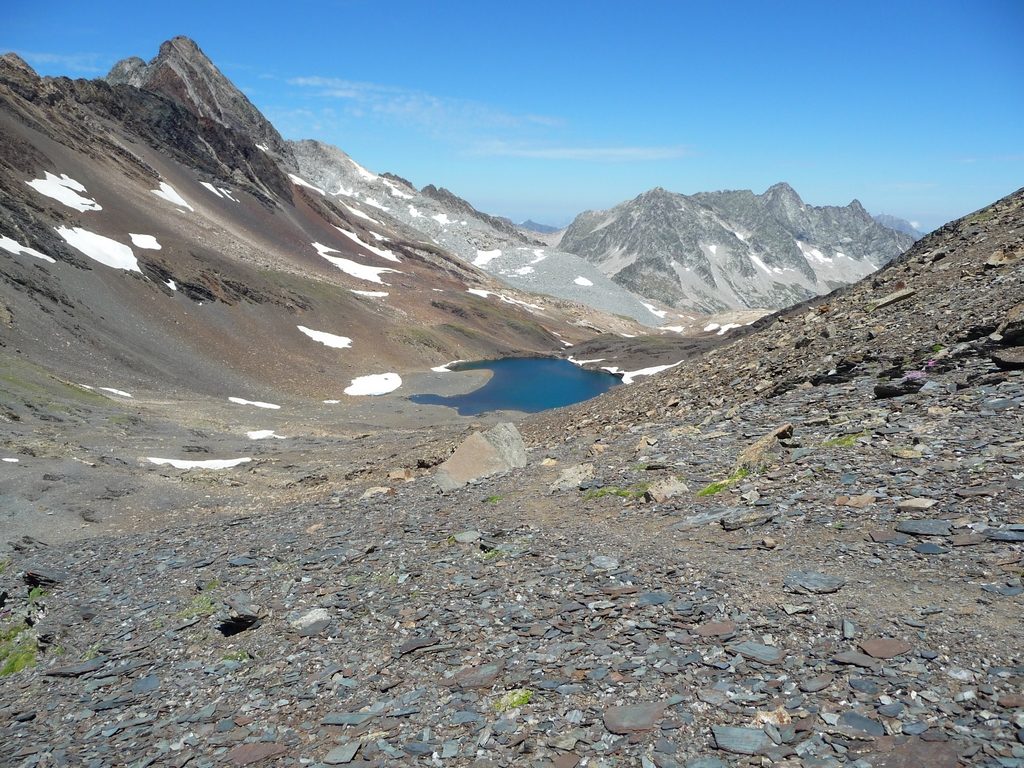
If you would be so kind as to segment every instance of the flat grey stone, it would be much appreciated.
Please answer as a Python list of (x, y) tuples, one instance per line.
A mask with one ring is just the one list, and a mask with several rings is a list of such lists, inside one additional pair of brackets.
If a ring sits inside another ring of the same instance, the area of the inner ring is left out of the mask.
[(735, 754), (752, 755), (759, 755), (774, 744), (762, 729), (721, 726), (711, 726), (716, 745), (721, 750)]
[(798, 593), (824, 594), (836, 592), (845, 585), (845, 580), (839, 577), (832, 576), (817, 572), (801, 571), (795, 571), (788, 574), (784, 580), (784, 586), (790, 591)]
[(939, 520), (926, 519), (922, 520), (904, 520), (899, 522), (896, 527), (896, 530), (901, 533), (917, 536), (949, 536), (951, 532), (952, 522), (948, 520)]
[(349, 742), (333, 749), (323, 758), (323, 762), (328, 765), (350, 764), (361, 747), (361, 741), (358, 740)]
[(730, 650), (740, 654), (745, 658), (753, 660), (765, 664), (775, 664), (782, 660), (784, 654), (782, 650), (778, 648), (757, 643), (750, 641), (746, 641), (733, 645), (729, 646)]
[(838, 725), (843, 731), (857, 735), (866, 735), (878, 737), (885, 735), (885, 727), (880, 723), (872, 719), (851, 711), (847, 711), (840, 716)]

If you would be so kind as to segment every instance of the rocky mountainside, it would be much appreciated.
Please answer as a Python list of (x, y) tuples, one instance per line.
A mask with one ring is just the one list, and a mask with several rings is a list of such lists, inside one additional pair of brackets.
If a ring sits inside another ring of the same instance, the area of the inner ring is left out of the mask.
[(520, 290), (549, 295), (604, 312), (628, 317), (648, 326), (677, 323), (687, 318), (644, 299), (610, 279), (593, 264), (578, 256), (550, 248), (530, 233), (522, 231), (508, 220), (481, 212), (449, 190), (429, 184), (419, 191), (399, 177), (368, 171), (339, 149), (316, 141), (289, 142), (290, 151), (296, 162), (298, 176), (364, 221), (383, 221), (402, 230), (407, 238), (428, 242), (452, 252), (469, 264)]
[(910, 235), (916, 241), (922, 237), (923, 233), (916, 229), (912, 223), (904, 219), (887, 214), (876, 214), (871, 217), (878, 223), (890, 229)]
[(680, 195), (658, 187), (610, 210), (583, 212), (565, 231), (558, 248), (586, 257), (620, 285), (669, 305), (693, 311), (713, 312), (737, 308), (782, 308), (861, 278), (902, 253), (914, 240), (876, 223), (856, 200), (844, 208), (807, 206), (790, 186), (780, 182), (759, 196), (747, 190)]
[[(165, 499), (194, 488), (235, 503), (192, 509), (162, 528), (59, 545), (20, 539), (0, 571), (0, 762), (12, 765), (186, 765), (565, 766), (944, 768), (1005, 768), (1024, 761), (1024, 658), (1020, 642), (1024, 555), (1024, 444), (1024, 190), (940, 229), (867, 280), (760, 321), (749, 334), (649, 380), (566, 410), (520, 421), (523, 465), (441, 493), (432, 468), (473, 428), (330, 434), (292, 416), (290, 437), (262, 450), (251, 467), (220, 474), (159, 469)], [(28, 439), (53, 416), (71, 422), (90, 413), (83, 404), (64, 412), (43, 404), (22, 411), (26, 447), (4, 471), (37, 477), (37, 493), (65, 481), (50, 469), (55, 458)], [(97, 490), (113, 500), (137, 486), (143, 469), (111, 461), (106, 440), (75, 447), (76, 485), (86, 489), (94, 472), (120, 473)], [(121, 412), (125, 431), (147, 434), (152, 404)], [(182, 437), (199, 450), (227, 437), (201, 423)]]
[(112, 85), (128, 85), (165, 96), (200, 118), (209, 118), (251, 139), (265, 151), (270, 151), (282, 158), (288, 158), (287, 146), (276, 129), (235, 85), (225, 77), (192, 39), (181, 36), (163, 42), (157, 56), (147, 63), (139, 57), (126, 58), (116, 63), (105, 80)]

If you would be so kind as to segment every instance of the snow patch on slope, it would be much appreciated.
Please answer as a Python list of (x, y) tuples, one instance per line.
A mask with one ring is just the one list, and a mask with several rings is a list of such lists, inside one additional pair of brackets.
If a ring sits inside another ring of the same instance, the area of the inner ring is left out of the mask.
[(297, 329), (312, 339), (328, 347), (343, 349), (351, 347), (352, 342), (351, 338), (333, 334), (308, 328), (298, 324)]
[(0, 248), (14, 255), (22, 254), (32, 256), (50, 263), (57, 263), (54, 259), (49, 256), (29, 247), (21, 245), (11, 238), (6, 236), (0, 235)]
[(341, 227), (334, 227), (342, 234), (372, 253), (385, 259), (396, 263), (400, 263), (399, 259), (391, 250), (381, 249), (371, 245), (361, 240), (356, 234), (340, 228)]
[(127, 271), (141, 272), (133, 252), (130, 247), (114, 240), (78, 227), (73, 228), (57, 227), (56, 232), (70, 245), (94, 260), (110, 267)]
[(368, 375), (354, 378), (349, 386), (344, 389), (344, 393), (353, 396), (374, 396), (386, 394), (395, 390), (401, 386), (402, 382), (401, 377), (396, 373), (390, 373)]
[(150, 250), (161, 250), (161, 246), (154, 236), (143, 234), (129, 233), (129, 236), (133, 245), (139, 248)]
[(315, 242), (311, 244), (317, 251), (320, 256), (329, 261), (347, 274), (360, 279), (380, 284), (385, 284), (379, 276), (384, 273), (391, 273), (402, 274), (399, 270), (388, 268), (367, 266), (345, 258), (328, 255), (329, 251), (337, 253), (337, 249)]
[(191, 211), (195, 210), (171, 185), (165, 182), (160, 182), (159, 189), (151, 190), (152, 193), (165, 200), (173, 204)]
[(95, 200), (79, 195), (87, 191), (83, 184), (64, 174), (57, 176), (47, 171), (44, 178), (27, 181), (26, 184), (42, 194), (80, 212), (103, 210)]

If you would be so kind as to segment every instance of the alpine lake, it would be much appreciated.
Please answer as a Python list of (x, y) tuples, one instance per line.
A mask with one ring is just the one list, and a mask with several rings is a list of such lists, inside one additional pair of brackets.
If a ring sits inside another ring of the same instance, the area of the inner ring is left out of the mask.
[(432, 394), (411, 395), (408, 399), (419, 404), (447, 406), (456, 409), (461, 416), (473, 416), (493, 411), (506, 410), (534, 413), (577, 403), (593, 398), (620, 384), (621, 380), (612, 374), (586, 370), (566, 360), (546, 358), (506, 358), (453, 364), (449, 370), (453, 372), (477, 370), (489, 370), (493, 375), (484, 385), (466, 394), (447, 396)]

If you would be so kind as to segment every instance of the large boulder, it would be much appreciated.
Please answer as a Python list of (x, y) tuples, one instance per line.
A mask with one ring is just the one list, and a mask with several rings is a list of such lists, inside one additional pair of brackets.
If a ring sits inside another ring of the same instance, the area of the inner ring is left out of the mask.
[(451, 457), (440, 465), (435, 475), (435, 481), (442, 490), (454, 490), (474, 480), (516, 468), (525, 467), (528, 461), (524, 442), (517, 428), (511, 422), (500, 423), (487, 431), (473, 433), (458, 447)]

